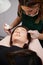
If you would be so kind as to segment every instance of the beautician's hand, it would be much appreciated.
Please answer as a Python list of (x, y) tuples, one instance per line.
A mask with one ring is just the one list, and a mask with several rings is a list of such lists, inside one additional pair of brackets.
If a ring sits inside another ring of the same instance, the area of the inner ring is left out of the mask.
[(37, 39), (38, 38), (40, 33), (36, 30), (29, 30), (28, 33), (30, 33), (32, 38)]
[(8, 24), (4, 24), (4, 26), (3, 26), (5, 31), (7, 34), (11, 34), (11, 28)]

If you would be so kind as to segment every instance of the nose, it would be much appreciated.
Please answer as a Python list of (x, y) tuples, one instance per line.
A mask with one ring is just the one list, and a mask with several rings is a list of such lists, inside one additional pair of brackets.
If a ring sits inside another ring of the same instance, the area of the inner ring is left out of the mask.
[(20, 32), (16, 32), (15, 34), (16, 36), (20, 36)]

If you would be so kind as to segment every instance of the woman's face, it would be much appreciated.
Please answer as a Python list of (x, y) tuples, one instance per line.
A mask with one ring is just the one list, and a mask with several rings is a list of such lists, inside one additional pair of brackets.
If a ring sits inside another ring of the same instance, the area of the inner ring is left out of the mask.
[(26, 29), (22, 27), (17, 27), (19, 28), (16, 28), (12, 36), (12, 41), (14, 42), (16, 40), (22, 42), (26, 42), (27, 38), (27, 30)]
[(27, 15), (35, 15), (38, 11), (39, 13), (39, 4), (36, 4), (30, 7), (28, 6), (29, 7), (25, 6), (21, 6), (21, 7), (25, 12)]

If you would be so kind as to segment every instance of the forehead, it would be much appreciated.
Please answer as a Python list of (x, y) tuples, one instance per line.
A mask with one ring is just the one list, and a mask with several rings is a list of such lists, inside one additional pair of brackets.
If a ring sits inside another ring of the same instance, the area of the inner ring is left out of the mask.
[(22, 27), (19, 27), (14, 30), (16, 31), (28, 31), (26, 29)]

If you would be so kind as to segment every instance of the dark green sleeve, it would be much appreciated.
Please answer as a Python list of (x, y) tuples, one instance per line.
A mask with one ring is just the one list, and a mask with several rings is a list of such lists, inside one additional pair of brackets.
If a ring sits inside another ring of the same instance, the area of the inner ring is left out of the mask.
[(43, 31), (43, 20), (42, 22), (42, 33)]

